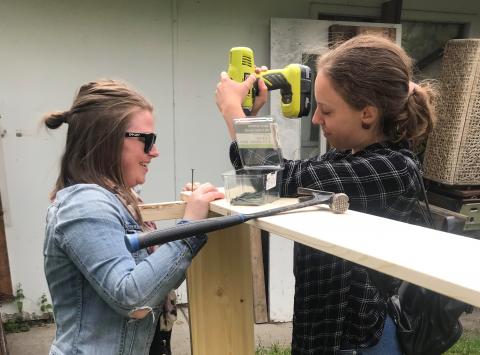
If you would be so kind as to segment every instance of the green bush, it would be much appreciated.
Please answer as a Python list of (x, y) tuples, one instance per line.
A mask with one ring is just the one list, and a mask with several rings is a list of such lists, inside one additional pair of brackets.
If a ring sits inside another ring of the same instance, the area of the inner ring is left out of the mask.
[(25, 332), (30, 330), (30, 327), (28, 323), (24, 321), (17, 319), (11, 319), (4, 324), (4, 329), (6, 333), (10, 333)]

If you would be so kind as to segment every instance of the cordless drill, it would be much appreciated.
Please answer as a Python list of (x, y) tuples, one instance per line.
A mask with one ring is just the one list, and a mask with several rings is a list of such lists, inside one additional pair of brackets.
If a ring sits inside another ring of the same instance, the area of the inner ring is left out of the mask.
[[(259, 94), (258, 85), (258, 80), (263, 80), (269, 91), (279, 89), (281, 94), (281, 104), (282, 114), (287, 118), (301, 117), (309, 115), (311, 104), (311, 94), (312, 90), (311, 69), (307, 66), (300, 64), (290, 64), (282, 69), (273, 69), (256, 74), (258, 78), (253, 87), (242, 104), (242, 107), (246, 115), (250, 115), (255, 98)], [(245, 47), (235, 47), (230, 50), (228, 73), (231, 79), (240, 82), (244, 81), (249, 75), (255, 75), (254, 55), (252, 49)]]

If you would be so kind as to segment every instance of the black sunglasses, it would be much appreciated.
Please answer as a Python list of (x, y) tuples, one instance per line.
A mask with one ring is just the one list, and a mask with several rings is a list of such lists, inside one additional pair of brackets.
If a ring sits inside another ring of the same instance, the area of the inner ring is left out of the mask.
[(156, 140), (156, 134), (152, 133), (145, 133), (129, 132), (125, 132), (125, 137), (132, 138), (138, 138), (144, 142), (144, 151), (147, 155), (150, 152), (154, 145)]

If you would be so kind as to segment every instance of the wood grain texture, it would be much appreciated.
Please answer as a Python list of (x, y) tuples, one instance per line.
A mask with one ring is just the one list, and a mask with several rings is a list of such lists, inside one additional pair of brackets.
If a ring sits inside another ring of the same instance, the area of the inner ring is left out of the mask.
[[(477, 272), (480, 268), (480, 241), (473, 239), (352, 211), (342, 214), (334, 214), (327, 206), (316, 206), (250, 221), (244, 224), (209, 234), (209, 241), (193, 262), (188, 272), (187, 280), (190, 314), (192, 355), (225, 355), (254, 355), (254, 340), (253, 325), (254, 321), (250, 229), (249, 225), (275, 234), (425, 287), (476, 306), (480, 308), (480, 279)], [(281, 199), (271, 204), (256, 207), (232, 206), (225, 200), (214, 201), (210, 205), (211, 214), (229, 215), (239, 213), (250, 213), (295, 203), (298, 199)], [(189, 194), (182, 194), (182, 199), (187, 199)]]
[(261, 230), (250, 225), (250, 240), (251, 260), (252, 270), (253, 292), (253, 302), (255, 323), (265, 323), (269, 321), (268, 316), (266, 294), (265, 283), (264, 268), (262, 248)]
[[(348, 210), (346, 214), (333, 214), (328, 207), (317, 206), (247, 222), (255, 227), (312, 247), (419, 285), (460, 300), (480, 308), (480, 279), (477, 274), (480, 269), (480, 241), (473, 239)], [(250, 213), (297, 202), (297, 199), (281, 199), (271, 204), (256, 207), (232, 206), (225, 200), (213, 201), (210, 206), (211, 211), (224, 215), (239, 213)]]
[(1, 197), (0, 200), (0, 305), (4, 297), (6, 299), (13, 295), (11, 276), (9, 262), (8, 251), (6, 239), (5, 228), (3, 217), (3, 211)]
[(254, 355), (253, 305), (252, 274), (250, 259), (250, 229), (248, 225), (243, 224), (209, 234), (209, 239), (207, 244), (194, 259), (187, 273), (187, 283), (189, 306), (192, 354), (197, 355)]
[(183, 217), (186, 203), (183, 201), (175, 201), (171, 202), (157, 203), (143, 204), (139, 205), (140, 212), (144, 221), (168, 220), (169, 219), (179, 219)]

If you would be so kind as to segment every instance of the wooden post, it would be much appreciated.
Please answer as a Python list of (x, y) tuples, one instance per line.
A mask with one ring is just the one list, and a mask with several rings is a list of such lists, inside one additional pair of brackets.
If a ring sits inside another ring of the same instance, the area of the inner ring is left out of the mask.
[(211, 233), (207, 244), (194, 259), (187, 274), (187, 283), (189, 307), (192, 355), (254, 355), (253, 301), (252, 278), (250, 251), (250, 227), (245, 224)]
[(6, 336), (4, 332), (3, 324), (0, 317), (0, 355), (7, 355), (9, 354), (6, 341)]
[(0, 195), (0, 294), (4, 294), (8, 296), (13, 295), (13, 292), (11, 278), (9, 264), (8, 251), (7, 247), (5, 230), (3, 218), (3, 209)]
[(261, 230), (250, 225), (250, 234), (251, 238), (250, 242), (251, 252), (252, 274), (253, 288), (253, 295), (254, 315), (255, 323), (268, 323), (268, 316), (266, 296), (265, 283), (264, 269), (261, 234)]

